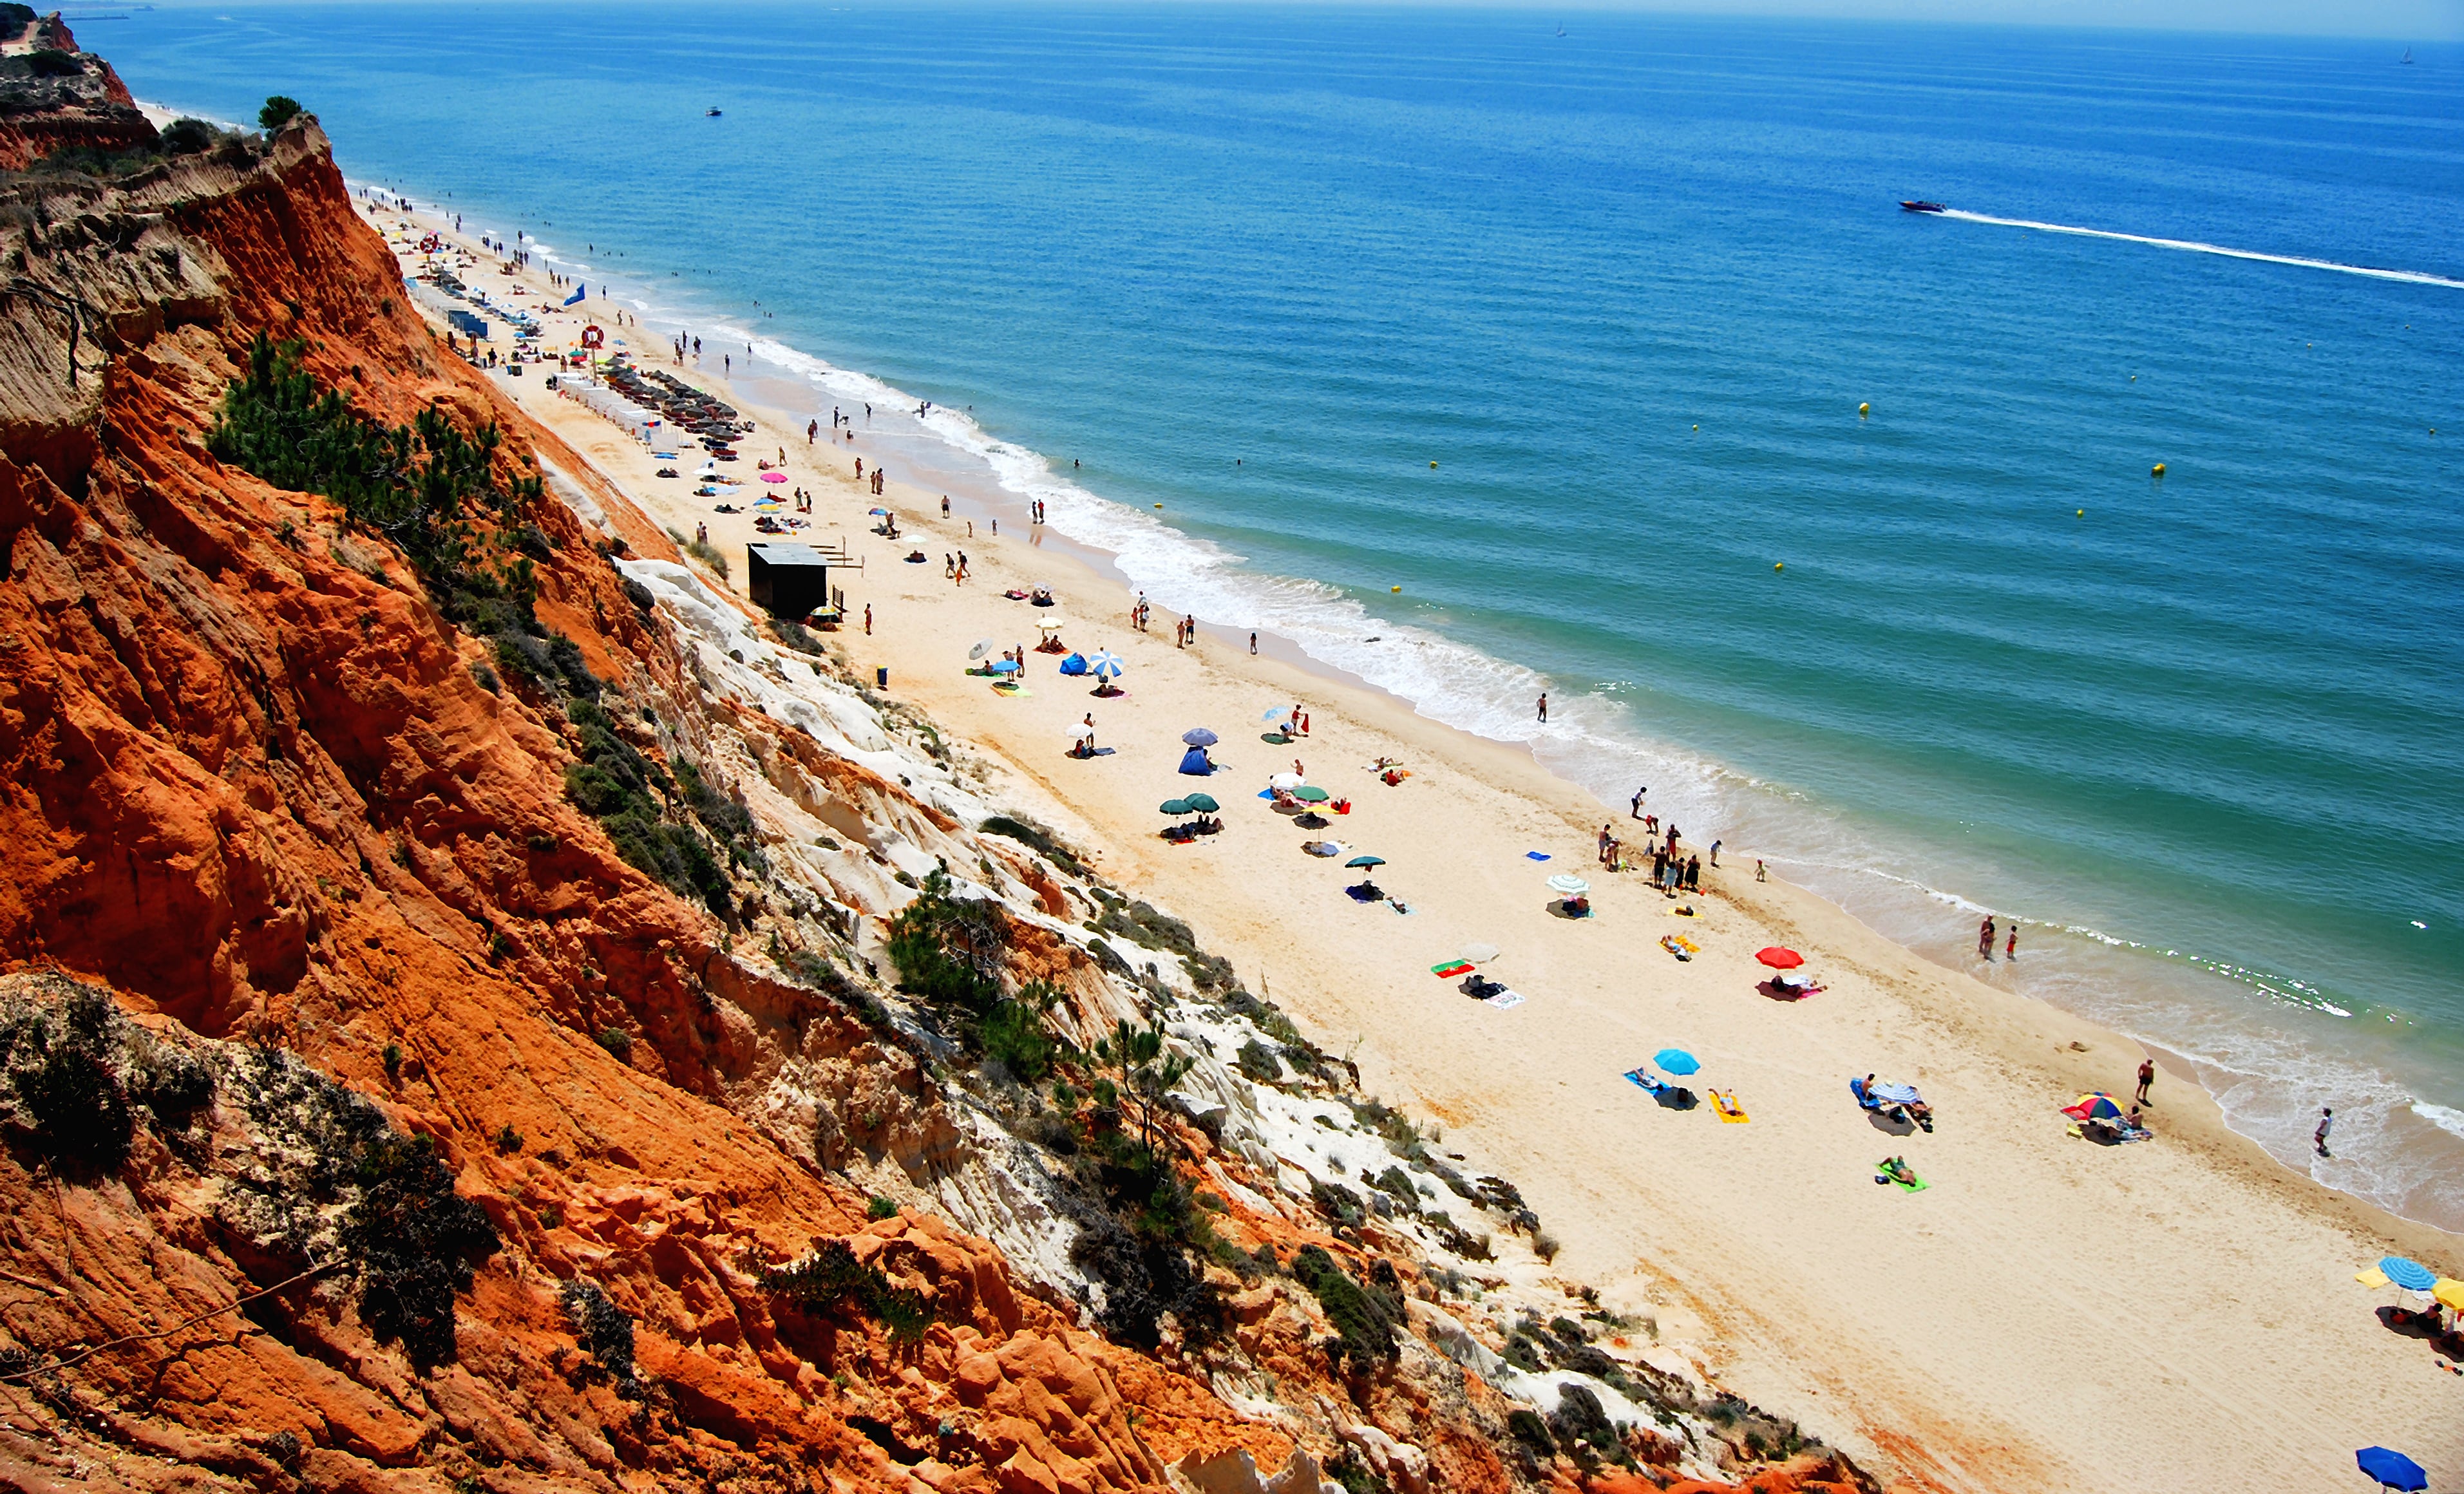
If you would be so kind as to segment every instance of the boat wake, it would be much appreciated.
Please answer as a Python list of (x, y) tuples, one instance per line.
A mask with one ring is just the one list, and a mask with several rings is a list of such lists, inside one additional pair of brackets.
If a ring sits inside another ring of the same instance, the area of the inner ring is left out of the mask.
[(2420, 272), (2350, 265), (2332, 261), (2251, 251), (2200, 242), (2147, 236), (2082, 227), (2000, 217), (1946, 208), (1928, 215), (1963, 221), (2132, 243), (2164, 249), (2339, 273), (2391, 281), (2464, 289), (2464, 280)]

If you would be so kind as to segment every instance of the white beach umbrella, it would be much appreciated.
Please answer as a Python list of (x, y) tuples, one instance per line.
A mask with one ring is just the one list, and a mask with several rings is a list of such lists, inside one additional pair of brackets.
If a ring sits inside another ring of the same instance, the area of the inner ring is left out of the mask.
[(1301, 775), (1289, 772), (1284, 772), (1270, 776), (1269, 787), (1287, 790), (1298, 787), (1304, 781)]

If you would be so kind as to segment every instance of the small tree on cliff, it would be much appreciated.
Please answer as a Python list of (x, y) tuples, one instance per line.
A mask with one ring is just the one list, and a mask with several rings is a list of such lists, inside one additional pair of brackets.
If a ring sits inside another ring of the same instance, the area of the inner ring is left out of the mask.
[(304, 111), (297, 100), (287, 96), (275, 95), (268, 98), (259, 112), (258, 118), (261, 127), (269, 133), (277, 132), (286, 124)]

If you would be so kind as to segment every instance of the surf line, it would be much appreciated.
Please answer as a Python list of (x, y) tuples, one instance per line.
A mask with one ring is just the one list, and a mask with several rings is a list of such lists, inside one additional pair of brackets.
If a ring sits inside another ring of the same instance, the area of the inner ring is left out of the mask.
[(2185, 241), (2026, 220), (2017, 220), (1955, 209), (1944, 209), (1939, 217), (2146, 245), (2165, 249), (2333, 272), (2394, 281), (2464, 289), (2464, 281), (2426, 273), (2358, 266), (2316, 259), (2249, 251), (2194, 241)]

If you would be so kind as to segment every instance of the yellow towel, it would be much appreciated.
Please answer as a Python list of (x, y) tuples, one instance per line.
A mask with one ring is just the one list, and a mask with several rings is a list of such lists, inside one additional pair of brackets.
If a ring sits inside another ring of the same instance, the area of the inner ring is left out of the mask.
[(1738, 1105), (1734, 1093), (1730, 1092), (1724, 1096), (1721, 1091), (1711, 1089), (1708, 1093), (1723, 1123), (1737, 1124), (1749, 1123), (1750, 1118)]

